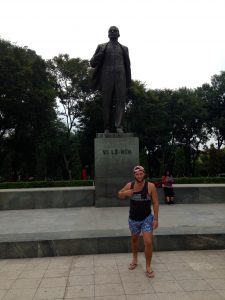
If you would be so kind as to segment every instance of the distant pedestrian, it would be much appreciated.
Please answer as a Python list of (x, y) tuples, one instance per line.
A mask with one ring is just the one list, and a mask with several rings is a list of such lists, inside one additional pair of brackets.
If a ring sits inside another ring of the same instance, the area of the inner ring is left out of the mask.
[(168, 205), (173, 204), (174, 204), (174, 191), (173, 186), (174, 180), (172, 175), (170, 171), (167, 170), (162, 177), (162, 186), (164, 190), (165, 200), (165, 201)]
[[(145, 180), (145, 169), (141, 166), (136, 166), (133, 170), (134, 177), (134, 181), (127, 183), (118, 193), (118, 197), (121, 199), (128, 197), (130, 198), (130, 209), (128, 222), (131, 233), (131, 245), (133, 257), (132, 261), (129, 266), (129, 269), (132, 270), (136, 268), (138, 263), (138, 251), (139, 237), (142, 232), (144, 243), (145, 248), (146, 268), (146, 275), (151, 278), (154, 277), (154, 273), (151, 267), (152, 254), (153, 248), (153, 229), (156, 229), (158, 226), (158, 219), (159, 205), (157, 191), (155, 185)], [(152, 213), (151, 204), (152, 202), (154, 215)]]

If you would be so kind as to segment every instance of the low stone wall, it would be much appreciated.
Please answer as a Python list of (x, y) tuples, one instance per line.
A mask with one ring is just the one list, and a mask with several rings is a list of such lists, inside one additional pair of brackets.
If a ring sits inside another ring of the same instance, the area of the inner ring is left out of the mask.
[[(225, 184), (174, 184), (174, 199), (177, 204), (196, 204), (196, 203), (200, 204), (206, 203), (204, 204), (211, 203), (225, 203)], [(158, 188), (158, 192), (160, 203), (164, 203), (164, 192), (162, 188)]]
[[(51, 208), (61, 208), (78, 207), (95, 206), (95, 187), (91, 186), (90, 187), (46, 188), (20, 189), (10, 189), (0, 190), (0, 210), (36, 209)], [(225, 203), (225, 184), (189, 184), (178, 185), (174, 184), (175, 202), (178, 204)], [(162, 205), (164, 202), (164, 192), (162, 188), (158, 189), (159, 201)], [(111, 204), (107, 199), (106, 203), (101, 203), (101, 207), (119, 206), (114, 203)], [(124, 206), (129, 206), (129, 200), (120, 200)]]
[(0, 210), (8, 210), (31, 209), (56, 208), (66, 208), (73, 207), (90, 206), (94, 206), (94, 198), (95, 188), (91, 186), (92, 187), (84, 187), (44, 188), (20, 189), (10, 189), (0, 190)]

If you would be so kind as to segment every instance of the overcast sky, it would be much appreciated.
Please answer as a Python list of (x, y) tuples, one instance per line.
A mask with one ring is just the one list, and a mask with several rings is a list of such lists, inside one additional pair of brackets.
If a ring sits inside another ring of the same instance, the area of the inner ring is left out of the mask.
[(108, 28), (112, 25), (118, 26), (120, 31), (119, 41), (129, 48), (131, 63), (132, 78), (146, 83), (148, 88), (169, 88), (173, 89), (184, 87), (195, 88), (206, 82), (210, 82), (211, 76), (225, 69), (225, 0), (116, 0), (110, 1), (104, 0), (0, 0), (0, 37), (15, 43), (19, 46), (25, 46), (36, 51), (36, 53), (46, 59), (52, 58), (61, 53), (68, 53), (71, 57), (79, 57), (83, 59), (90, 59), (99, 43), (108, 41)]

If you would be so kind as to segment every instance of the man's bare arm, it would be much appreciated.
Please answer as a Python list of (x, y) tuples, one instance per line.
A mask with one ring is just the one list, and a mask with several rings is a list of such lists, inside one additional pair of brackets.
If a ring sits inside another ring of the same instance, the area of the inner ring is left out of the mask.
[(131, 187), (131, 183), (129, 183), (125, 185), (118, 193), (118, 197), (121, 199), (123, 199), (127, 197), (131, 197), (133, 194), (133, 189), (129, 188)]
[(159, 207), (158, 194), (156, 188), (154, 184), (150, 183), (151, 197), (152, 195), (152, 202), (154, 214), (154, 220), (153, 227), (155, 230), (158, 226), (158, 221)]

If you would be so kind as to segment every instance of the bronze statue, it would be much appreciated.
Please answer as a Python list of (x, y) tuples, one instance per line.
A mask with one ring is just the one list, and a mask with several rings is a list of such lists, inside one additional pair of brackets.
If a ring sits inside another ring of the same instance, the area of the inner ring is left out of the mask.
[(92, 81), (93, 89), (102, 91), (103, 105), (104, 132), (107, 133), (112, 132), (123, 133), (122, 124), (121, 126), (126, 102), (127, 92), (131, 84), (131, 77), (130, 62), (128, 48), (122, 45), (118, 42), (119, 35), (119, 29), (115, 26), (111, 26), (108, 31), (109, 43), (99, 44), (90, 62), (90, 64), (94, 69)]

